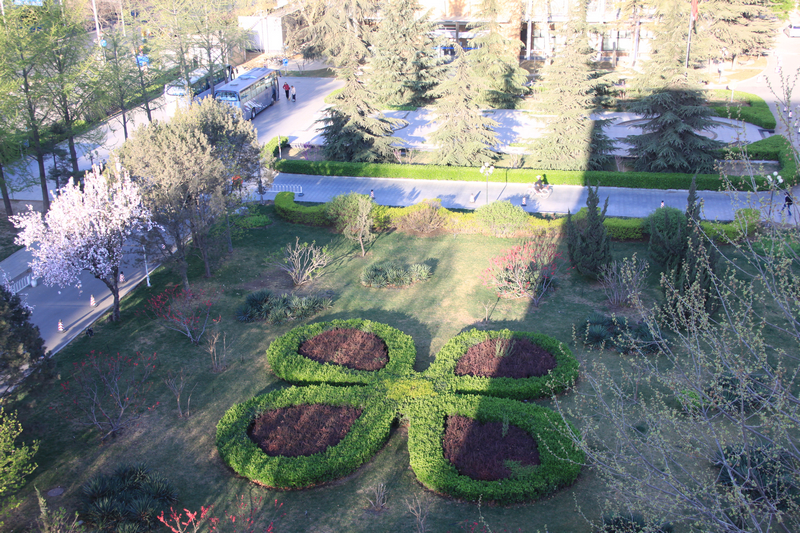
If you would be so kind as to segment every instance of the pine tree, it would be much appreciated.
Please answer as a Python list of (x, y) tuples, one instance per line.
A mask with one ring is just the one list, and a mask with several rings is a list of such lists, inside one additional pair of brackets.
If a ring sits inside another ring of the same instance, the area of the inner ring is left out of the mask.
[(601, 212), (598, 208), (599, 203), (598, 186), (593, 189), (588, 186), (587, 213), (585, 219), (574, 221), (570, 212), (566, 223), (568, 253), (571, 265), (579, 271), (582, 275), (595, 278), (600, 274), (603, 268), (611, 262), (610, 243), (606, 228), (603, 224), (608, 206), (608, 196)]
[(463, 51), (459, 44), (454, 44), (455, 52), (455, 60), (450, 64), (452, 74), (437, 88), (436, 93), (439, 97), (435, 109), (438, 128), (430, 135), (429, 140), (438, 147), (433, 155), (435, 164), (461, 166), (476, 166), (493, 161), (497, 155), (490, 149), (497, 144), (497, 135), (493, 128), (497, 126), (496, 122), (485, 116), (478, 100), (482, 87), (481, 80), (472, 76)]
[(6, 287), (0, 286), (0, 375), (4, 375), (4, 383), (14, 385), (23, 375), (23, 368), (31, 367), (45, 354), (44, 343), (40, 335), (39, 328), (30, 322), (31, 309), (22, 302), (19, 296), (11, 293)]
[[(708, 240), (700, 225), (700, 214), (701, 206), (697, 199), (695, 178), (693, 178), (688, 196), (686, 215), (688, 223), (686, 243), (681, 257), (671, 274), (672, 284), (678, 295), (683, 296), (692, 293), (701, 295), (704, 302), (705, 311), (712, 314), (718, 306), (718, 300), (713, 295), (712, 282), (716, 275), (716, 270), (719, 257), (716, 249), (712, 246), (708, 246)], [(668, 302), (668, 305), (675, 305), (676, 302)]]
[(576, 15), (576, 19), (568, 26), (565, 47), (556, 55), (552, 64), (545, 69), (541, 109), (556, 117), (549, 122), (547, 134), (532, 141), (529, 147), (533, 155), (534, 167), (544, 169), (573, 170), (600, 170), (610, 159), (614, 143), (603, 131), (608, 120), (591, 120), (590, 115), (596, 108), (598, 78), (593, 71), (585, 19), (586, 15), (585, 3)]
[(705, 98), (702, 92), (683, 83), (676, 83), (670, 86), (657, 90), (629, 106), (628, 111), (646, 118), (647, 122), (641, 126), (642, 134), (629, 136), (624, 139), (631, 147), (629, 153), (635, 157), (634, 167), (638, 171), (657, 172), (708, 173), (713, 171), (715, 159), (714, 153), (723, 147), (724, 143), (704, 137), (698, 133), (710, 129), (713, 125), (711, 109), (705, 105)]
[(738, 56), (744, 54), (760, 54), (770, 49), (774, 38), (775, 23), (770, 7), (773, 3), (768, 0), (711, 0), (702, 4), (701, 19), (697, 24), (702, 28), (702, 32), (710, 41), (709, 46), (715, 50), (725, 49), (730, 58), (733, 67)]
[(499, 21), (500, 9), (499, 0), (483, 0), (478, 17), (482, 22), (473, 26), (473, 30), (477, 36), (470, 41), (470, 46), (474, 48), (467, 55), (474, 76), (486, 80), (489, 85), (481, 95), (483, 104), (496, 108), (514, 109), (519, 101), (518, 97), (526, 91), (527, 72), (519, 67), (519, 54), (523, 43), (518, 39), (510, 39), (502, 35)]
[(353, 75), (347, 80), (342, 92), (337, 95), (333, 106), (327, 109), (324, 116), (320, 121), (323, 125), (321, 134), (325, 140), (323, 151), (325, 157), (330, 160), (357, 162), (384, 162), (393, 159), (393, 144), (400, 141), (396, 138), (391, 136), (394, 126), (398, 121), (386, 118), (371, 103), (373, 97), (363, 83)]
[(382, 104), (401, 106), (409, 105), (420, 106), (429, 102), (431, 98), (431, 91), (439, 82), (442, 70), (434, 49), (436, 44), (431, 36), (433, 25), (427, 15), (417, 16), (421, 8), (417, 0), (386, 0), (381, 7), (381, 21), (376, 32), (371, 38), (371, 45), (372, 58), (370, 62), (371, 71), (369, 75), (368, 84), (376, 96), (376, 100)]

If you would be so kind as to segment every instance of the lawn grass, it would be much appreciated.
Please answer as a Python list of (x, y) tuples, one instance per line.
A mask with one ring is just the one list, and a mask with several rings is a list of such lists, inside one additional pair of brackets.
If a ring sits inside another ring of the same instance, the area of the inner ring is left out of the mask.
[[(167, 476), (179, 492), (178, 507), (193, 510), (212, 503), (218, 516), (233, 511), (233, 499), (253, 493), (264, 495), (268, 510), (276, 498), (283, 503), (275, 531), (321, 531), (388, 532), (413, 530), (413, 519), (402, 502), (416, 494), (431, 501), (429, 531), (468, 531), (479, 516), (476, 505), (430, 494), (421, 487), (409, 467), (406, 427), (401, 419), (383, 451), (351, 476), (322, 487), (282, 493), (257, 487), (238, 477), (220, 461), (214, 442), (216, 424), (231, 405), (286, 385), (269, 373), (264, 352), (272, 340), (299, 324), (295, 321), (279, 326), (235, 322), (234, 309), (255, 288), (291, 289), (289, 277), (264, 265), (264, 258), (296, 239), (331, 245), (338, 259), (324, 275), (299, 291), (300, 295), (331, 290), (335, 306), (312, 319), (318, 321), (359, 317), (386, 323), (412, 336), (418, 353), (416, 371), (426, 370), (443, 344), (456, 334), (481, 323), (485, 301), (492, 308), (489, 327), (541, 332), (572, 344), (572, 328), (596, 309), (607, 312), (599, 285), (573, 274), (564, 274), (557, 292), (546, 298), (539, 309), (531, 308), (527, 301), (500, 301), (477, 279), (491, 258), (518, 241), (472, 235), (419, 238), (395, 232), (380, 235), (363, 258), (328, 229), (289, 225), (268, 208), (264, 211), (276, 222), (266, 229), (249, 230), (211, 280), (202, 279), (202, 264), (194, 262), (189, 275), (195, 286), (218, 290), (221, 296), (215, 310), (231, 346), (228, 370), (217, 375), (210, 371), (210, 356), (200, 347), (192, 346), (187, 339), (139, 315), (147, 298), (178, 282), (178, 277), (162, 268), (152, 275), (153, 288), (139, 287), (122, 302), (122, 324), (97, 323), (94, 338), (79, 337), (57, 355), (53, 378), (29, 381), (10, 407), (18, 411), (26, 439), (40, 439), (41, 447), (36, 459), (39, 466), (23, 489), (24, 505), (5, 523), (9, 531), (23, 531), (36, 515), (34, 485), (44, 492), (59, 485), (66, 489), (65, 495), (50, 500), (50, 506), (76, 510), (81, 484), (97, 472), (110, 472), (123, 462), (144, 461)], [(66, 406), (59, 384), (68, 379), (72, 365), (90, 351), (159, 354), (150, 399), (161, 404), (135, 428), (102, 445), (95, 431), (79, 428), (59, 414)], [(537, 502), (507, 507), (482, 507), (482, 514), (493, 530), (571, 532), (590, 531), (575, 504), (588, 516), (597, 518), (604, 488), (593, 473), (585, 468), (575, 484)], [(431, 265), (433, 278), (405, 289), (366, 289), (357, 282), (363, 267), (388, 260)], [(174, 398), (160, 379), (182, 367), (191, 373), (189, 388), (197, 384), (191, 399), (192, 417), (178, 420)], [(371, 488), (381, 482), (389, 488), (388, 508), (378, 514), (366, 510)], [(646, 243), (613, 243), (615, 256), (646, 255)], [(617, 369), (626, 358), (608, 352), (589, 353)], [(657, 299), (657, 273), (652, 271), (645, 301)], [(568, 406), (572, 400), (568, 393), (563, 399)]]

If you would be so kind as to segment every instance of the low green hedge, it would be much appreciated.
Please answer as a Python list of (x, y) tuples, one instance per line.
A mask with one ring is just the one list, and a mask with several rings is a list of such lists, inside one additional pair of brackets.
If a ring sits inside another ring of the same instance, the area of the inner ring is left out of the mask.
[(276, 136), (270, 140), (265, 143), (261, 150), (262, 155), (270, 155), (274, 157), (278, 157), (278, 143), (280, 139), (281, 148), (289, 148), (289, 142), (288, 137), (280, 136)]
[[(313, 175), (420, 179), (444, 181), (469, 181), (486, 182), (486, 177), (475, 167), (458, 167), (427, 165), (412, 165), (323, 161), (288, 160), (284, 159), (277, 162), (276, 167), (282, 172)], [(497, 168), (489, 179), (491, 182), (512, 183), (533, 183), (538, 175), (543, 176), (547, 183), (554, 185), (597, 185), (615, 187), (659, 189), (689, 189), (693, 174), (669, 173), (591, 171), (569, 171)], [(720, 190), (724, 183), (718, 174), (697, 174), (697, 190)], [(749, 187), (749, 178), (730, 177), (735, 186), (745, 189)], [(763, 177), (757, 177), (758, 184), (763, 183)]]
[(290, 192), (281, 192), (276, 195), (274, 204), (276, 212), (283, 218), (288, 221), (293, 223), (317, 226), (327, 226), (333, 224), (326, 213), (326, 204), (311, 206), (301, 206), (294, 201), (294, 193)]
[[(746, 150), (748, 158), (752, 160), (775, 160), (779, 161), (781, 168), (780, 173), (786, 185), (791, 186), (800, 183), (800, 177), (797, 164), (794, 158), (794, 151), (788, 139), (781, 135), (774, 135), (747, 145)], [(736, 148), (732, 148), (731, 151), (734, 157), (735, 157), (742, 151)], [(759, 183), (763, 187), (768, 188), (768, 183), (762, 179)]]
[[(760, 96), (750, 93), (734, 91), (734, 97), (737, 102), (722, 106), (711, 106), (717, 116), (724, 118), (731, 118), (735, 120), (741, 120), (755, 125), (765, 129), (774, 130), (776, 127), (776, 120), (767, 103)], [(730, 99), (730, 91), (719, 89), (711, 91), (712, 99), (726, 100)], [(746, 102), (750, 107), (740, 106), (738, 102)]]
[[(434, 378), (446, 377), (451, 384), (451, 389), (455, 392), (487, 395), (518, 399), (532, 399), (546, 396), (564, 391), (574, 383), (578, 375), (578, 362), (574, 355), (565, 344), (544, 334), (512, 331), (506, 329), (497, 331), (482, 331), (473, 329), (458, 335), (447, 342), (438, 353), (434, 361), (425, 374)], [(556, 358), (556, 367), (545, 376), (520, 379), (503, 377), (459, 376), (454, 373), (459, 359), (466, 354), (470, 347), (493, 338), (524, 338), (546, 350)]]
[[(325, 214), (325, 204), (309, 207), (302, 206), (294, 202), (294, 193), (284, 192), (277, 194), (275, 202), (276, 210), (281, 217), (291, 222), (318, 226), (331, 225), (330, 221)], [(646, 239), (649, 234), (648, 218), (628, 218), (606, 217), (603, 223), (612, 239), (621, 241)], [(486, 230), (473, 212), (459, 212), (441, 208), (442, 213), (448, 220), (445, 229), (450, 232), (467, 234), (486, 233)], [(397, 220), (423, 206), (423, 202), (407, 207), (390, 207), (376, 204), (372, 211), (375, 229), (381, 231), (395, 227)], [(741, 237), (740, 224), (736, 222), (724, 223), (704, 220), (701, 225), (712, 238), (723, 242), (738, 241)], [(567, 218), (542, 218), (530, 216), (524, 233), (531, 234), (541, 231), (562, 231)], [(736, 218), (744, 217), (748, 220), (746, 235), (751, 237), (761, 216), (757, 209), (736, 209)], [(572, 218), (579, 219), (585, 216), (586, 208), (582, 207)]]
[[(576, 448), (567, 432), (577, 435), (577, 430), (570, 425), (568, 430), (561, 417), (552, 410), (533, 404), (527, 404), (512, 400), (488, 397), (444, 395), (410, 407), (411, 422), (408, 433), (408, 445), (411, 466), (420, 482), (431, 490), (470, 501), (482, 500), (503, 503), (513, 503), (537, 499), (574, 482), (585, 459), (583, 452)], [(459, 473), (453, 464), (444, 457), (442, 445), (445, 428), (445, 420), (448, 415), (458, 415), (473, 418), (481, 422), (505, 420), (529, 433), (537, 442), (541, 464), (530, 468), (523, 468), (509, 478), (496, 481), (477, 480)]]
[[(305, 383), (365, 384), (389, 376), (406, 376), (411, 374), (416, 357), (415, 347), (412, 338), (399, 330), (385, 324), (359, 319), (351, 319), (317, 323), (295, 328), (272, 342), (267, 351), (267, 356), (271, 369), (277, 376), (290, 382)], [(368, 371), (352, 369), (338, 364), (320, 363), (298, 354), (299, 346), (305, 341), (323, 332), (335, 328), (357, 329), (375, 334), (387, 344), (389, 361), (384, 368), (376, 371)]]
[[(394, 410), (381, 399), (370, 394), (371, 388), (359, 387), (337, 387), (322, 385), (303, 387), (292, 387), (257, 397), (229, 409), (217, 425), (216, 442), (222, 460), (241, 476), (270, 487), (282, 489), (297, 489), (311, 486), (348, 475), (373, 457), (381, 448), (388, 438), (392, 421), (395, 417)], [(255, 418), (265, 411), (301, 404), (348, 405), (362, 409), (361, 415), (357, 418), (344, 438), (337, 444), (318, 454), (297, 457), (269, 456), (252, 441), (247, 434), (248, 428)]]

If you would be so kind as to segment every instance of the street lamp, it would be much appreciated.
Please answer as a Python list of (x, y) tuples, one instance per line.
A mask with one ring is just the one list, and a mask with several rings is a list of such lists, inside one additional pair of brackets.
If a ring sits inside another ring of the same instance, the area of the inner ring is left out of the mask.
[(489, 178), (494, 170), (494, 165), (488, 165), (484, 162), (480, 170), (481, 174), (486, 176), (486, 202), (488, 205), (489, 199)]

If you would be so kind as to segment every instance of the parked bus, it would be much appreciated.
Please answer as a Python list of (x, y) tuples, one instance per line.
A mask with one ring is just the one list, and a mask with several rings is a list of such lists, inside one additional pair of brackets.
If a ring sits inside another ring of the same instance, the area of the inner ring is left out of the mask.
[[(189, 85), (191, 89), (193, 100), (198, 101), (206, 97), (211, 95), (211, 81), (212, 77), (208, 75), (208, 71), (205, 67), (201, 67), (190, 73), (190, 78)], [(164, 94), (167, 105), (177, 102), (180, 105), (185, 105), (189, 101), (186, 97), (186, 84), (183, 79), (179, 79), (165, 85)], [(216, 66), (213, 78), (214, 86), (222, 85), (228, 80), (229, 76), (230, 67), (224, 67)]]
[(278, 77), (278, 71), (262, 67), (252, 69), (233, 80), (223, 85), (215, 87), (214, 97), (218, 100), (240, 109), (245, 117), (251, 120), (262, 110), (271, 105), (280, 98), (280, 91)]

